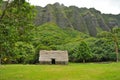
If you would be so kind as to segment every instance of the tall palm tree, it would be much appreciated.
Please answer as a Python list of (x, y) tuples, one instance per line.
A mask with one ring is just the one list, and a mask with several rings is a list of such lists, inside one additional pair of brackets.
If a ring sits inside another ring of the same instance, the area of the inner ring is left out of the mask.
[(114, 40), (115, 49), (116, 55), (116, 62), (120, 61), (119, 60), (119, 44), (120, 32), (120, 28), (116, 27), (118, 28), (113, 28), (111, 31), (113, 40)]

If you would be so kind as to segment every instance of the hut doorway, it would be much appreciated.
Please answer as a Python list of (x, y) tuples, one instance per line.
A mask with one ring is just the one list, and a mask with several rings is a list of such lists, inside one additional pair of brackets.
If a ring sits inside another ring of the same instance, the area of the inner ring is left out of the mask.
[(51, 63), (54, 64), (56, 63), (55, 59), (51, 59)]

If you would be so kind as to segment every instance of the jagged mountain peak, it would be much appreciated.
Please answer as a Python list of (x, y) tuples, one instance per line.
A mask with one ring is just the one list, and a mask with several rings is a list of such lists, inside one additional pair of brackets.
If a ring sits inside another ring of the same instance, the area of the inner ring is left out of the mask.
[(71, 6), (67, 7), (62, 4), (61, 4), (57, 2), (53, 4), (49, 4), (44, 7), (40, 7), (36, 6), (38, 7), (36, 8), (38, 12), (35, 22), (36, 25), (40, 25), (47, 22), (52, 22), (56, 23), (59, 27), (64, 28), (68, 27), (69, 29), (69, 27), (91, 35), (92, 36), (96, 36), (98, 32), (103, 31), (108, 31), (112, 28), (116, 26), (120, 26), (120, 15), (104, 14), (100, 14), (102, 13), (94, 8), (89, 8), (91, 9), (85, 8), (79, 8), (75, 6)]

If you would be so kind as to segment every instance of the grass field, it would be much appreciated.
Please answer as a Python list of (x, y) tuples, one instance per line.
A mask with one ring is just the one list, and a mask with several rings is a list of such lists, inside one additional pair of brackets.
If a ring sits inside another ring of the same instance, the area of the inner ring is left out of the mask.
[(70, 65), (0, 65), (0, 80), (120, 80), (120, 63), (100, 63), (102, 64), (95, 63), (79, 64), (73, 63), (68, 64)]

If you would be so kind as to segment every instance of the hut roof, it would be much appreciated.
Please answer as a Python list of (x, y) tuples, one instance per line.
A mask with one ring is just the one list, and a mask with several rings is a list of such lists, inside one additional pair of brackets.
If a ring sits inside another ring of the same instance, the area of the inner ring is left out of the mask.
[(68, 61), (68, 52), (66, 51), (56, 50), (58, 51), (51, 50), (49, 51), (45, 50), (41, 50), (39, 54), (40, 54), (39, 59), (39, 61), (50, 61), (50, 59), (56, 59), (56, 61)]

